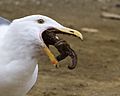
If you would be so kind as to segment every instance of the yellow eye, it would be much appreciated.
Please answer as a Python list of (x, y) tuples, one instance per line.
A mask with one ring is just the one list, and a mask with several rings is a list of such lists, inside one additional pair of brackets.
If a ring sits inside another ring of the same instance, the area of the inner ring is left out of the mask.
[(39, 23), (42, 24), (44, 23), (44, 20), (42, 19), (40, 19), (36, 21)]

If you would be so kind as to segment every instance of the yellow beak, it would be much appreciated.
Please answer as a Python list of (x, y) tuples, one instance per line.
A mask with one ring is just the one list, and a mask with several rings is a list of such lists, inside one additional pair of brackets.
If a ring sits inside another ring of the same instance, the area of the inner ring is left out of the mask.
[(57, 29), (61, 32), (68, 34), (73, 35), (82, 39), (80, 40), (83, 40), (83, 38), (82, 34), (78, 31), (70, 28), (64, 27), (62, 28)]
[[(60, 29), (56, 28), (61, 32), (72, 35), (76, 36), (82, 39), (83, 41), (83, 37), (82, 34), (78, 31), (70, 28), (64, 27), (62, 28), (58, 28)], [(52, 63), (52, 64), (56, 64), (54, 65), (58, 64), (58, 62), (54, 55), (52, 53), (46, 45), (44, 49), (45, 52), (48, 56)]]
[(45, 49), (43, 49), (46, 54), (46, 56), (47, 54), (49, 58), (53, 65), (54, 63), (55, 65), (59, 63), (58, 62), (54, 55), (52, 53), (46, 45), (44, 48)]

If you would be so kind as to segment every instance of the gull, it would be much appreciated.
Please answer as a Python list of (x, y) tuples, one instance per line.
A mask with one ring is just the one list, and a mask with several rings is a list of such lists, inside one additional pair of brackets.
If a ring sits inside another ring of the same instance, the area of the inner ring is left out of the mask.
[[(82, 39), (83, 39), (82, 35), (79, 31), (65, 27), (59, 23), (52, 19), (46, 16), (40, 15), (30, 15), (32, 16), (27, 16), (22, 18), (16, 19), (11, 22), (8, 20), (1, 17), (0, 18), (0, 96), (26, 96), (26, 95), (36, 82), (38, 74), (38, 64), (39, 66), (42, 62), (42, 58), (46, 59), (47, 58), (43, 56), (47, 54), (53, 64), (57, 64), (58, 63), (56, 59), (50, 50), (46, 45), (44, 42), (42, 35), (46, 30), (53, 29), (53, 28), (60, 31), (58, 32), (64, 34), (70, 34), (78, 37)], [(57, 32), (59, 31), (54, 31)]]

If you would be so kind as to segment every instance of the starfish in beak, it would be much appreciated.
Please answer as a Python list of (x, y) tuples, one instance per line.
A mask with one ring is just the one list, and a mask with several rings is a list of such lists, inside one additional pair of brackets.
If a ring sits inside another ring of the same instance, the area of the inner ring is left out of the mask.
[[(49, 29), (44, 32), (43, 32), (42, 36), (44, 41), (48, 48), (46, 48), (45, 47), (47, 55), (49, 56), (53, 64), (55, 64), (57, 67), (58, 62), (64, 59), (69, 56), (71, 57), (72, 61), (72, 63), (68, 65), (69, 70), (70, 69), (74, 69), (76, 67), (77, 63), (77, 56), (75, 52), (66, 41), (59, 38), (56, 34), (64, 34), (73, 35), (82, 39), (83, 41), (83, 37), (81, 33), (75, 30), (65, 27), (61, 29), (57, 29), (53, 28)], [(60, 54), (60, 55), (55, 58), (53, 54), (49, 51), (49, 45), (52, 45), (56, 47)]]

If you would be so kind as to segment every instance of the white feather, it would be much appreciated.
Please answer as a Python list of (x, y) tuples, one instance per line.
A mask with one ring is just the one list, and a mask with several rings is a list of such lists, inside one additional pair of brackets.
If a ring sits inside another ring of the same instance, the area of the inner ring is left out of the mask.
[[(34, 48), (36, 47), (32, 44), (33, 42), (25, 40), (24, 41), (25, 37), (20, 37), (16, 35), (18, 34), (11, 34), (9, 30), (9, 25), (4, 25), (0, 26), (0, 61), (0, 96), (25, 96), (25, 95), (31, 88), (34, 84), (37, 78), (38, 71), (38, 67), (37, 62), (35, 56), (37, 56), (37, 53), (36, 54), (35, 51), (39, 50)], [(38, 52), (39, 54), (40, 52), (40, 51)]]
[[(37, 66), (38, 61), (41, 63), (40, 60), (38, 60), (40, 57), (44, 56), (43, 49), (42, 49), (45, 45), (42, 39), (42, 32), (48, 28), (51, 27), (61, 27), (61, 25), (55, 21), (45, 16), (39, 15), (32, 15), (34, 16), (30, 16), (19, 19), (14, 20), (10, 25), (1, 25), (0, 28), (0, 96), (25, 96), (26, 94), (32, 87), (36, 81), (38, 72), (38, 64)], [(45, 24), (40, 24), (36, 21), (39, 19), (42, 19), (41, 18), (45, 20)]]

